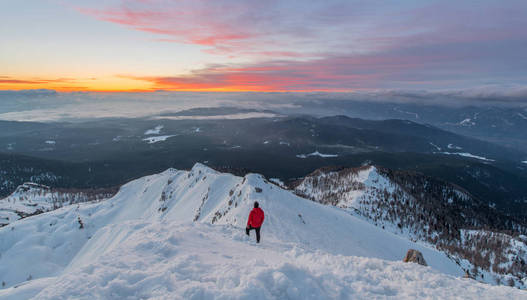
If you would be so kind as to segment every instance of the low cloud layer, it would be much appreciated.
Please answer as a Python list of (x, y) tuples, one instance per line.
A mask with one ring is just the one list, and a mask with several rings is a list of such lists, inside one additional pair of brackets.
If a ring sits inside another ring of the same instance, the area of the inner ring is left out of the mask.
[(336, 100), (340, 103), (358, 101), (364, 102), (410, 104), (438, 106), (490, 106), (527, 108), (527, 86), (502, 87), (486, 86), (475, 89), (435, 91), (395, 90), (382, 90), (363, 92), (342, 93), (312, 92), (299, 93), (253, 92), (173, 92), (165, 91), (141, 93), (109, 93), (77, 92), (61, 93), (49, 90), (0, 91), (0, 120), (35, 121), (79, 121), (95, 118), (119, 118), (152, 117), (199, 107), (231, 107), (243, 109), (272, 110), (277, 112), (294, 113), (318, 113), (309, 108), (329, 106)]

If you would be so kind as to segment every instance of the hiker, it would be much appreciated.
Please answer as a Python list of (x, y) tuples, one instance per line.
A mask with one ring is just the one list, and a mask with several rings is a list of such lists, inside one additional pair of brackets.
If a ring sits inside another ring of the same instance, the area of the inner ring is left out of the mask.
[(250, 213), (249, 215), (247, 224), (246, 229), (246, 233), (249, 237), (249, 234), (250, 230), (254, 229), (256, 233), (256, 240), (258, 244), (260, 241), (260, 230), (264, 220), (264, 214), (263, 209), (259, 208), (259, 204), (256, 200), (254, 203), (254, 207)]

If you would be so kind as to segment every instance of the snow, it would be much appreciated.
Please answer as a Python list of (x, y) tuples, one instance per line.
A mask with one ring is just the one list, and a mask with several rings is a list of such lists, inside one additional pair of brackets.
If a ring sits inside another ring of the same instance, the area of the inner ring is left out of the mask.
[[(413, 116), (417, 119), (419, 119), (419, 114), (417, 113), (412, 112), (404, 111), (400, 109), (395, 107), (395, 108), (392, 109), (397, 112), (406, 114), (415, 115)], [(410, 124), (412, 123), (407, 123)]]
[(448, 149), (452, 149), (461, 150), (462, 148), (463, 147), (456, 146), (452, 144), (448, 144), (447, 147)]
[[(516, 257), (525, 257), (525, 253), (527, 253), (527, 246), (524, 240), (523, 242), (520, 236), (512, 239), (510, 236), (500, 233), (492, 232), (484, 230), (461, 230), (460, 232), (461, 238), (464, 244), (469, 239), (473, 238), (477, 240), (486, 239), (486, 236), (492, 236), (500, 238), (504, 241), (502, 245), (506, 250), (504, 251), (506, 257), (505, 262), (499, 263), (499, 267), (505, 269), (509, 268)], [(495, 274), (486, 270), (478, 269), (479, 276), (495, 280), (496, 278)], [(516, 286), (519, 288), (522, 284), (524, 289), (527, 282), (527, 278), (523, 278), (520, 282), (516, 282)], [(513, 275), (506, 275), (501, 278), (501, 282), (507, 282)], [(473, 267), (465, 260), (461, 260), (461, 264), (468, 266), (468, 268)], [(482, 252), (481, 255), (492, 254), (494, 257), (495, 253)]]
[(176, 136), (177, 135), (165, 135), (161, 136), (154, 136), (142, 139), (145, 141), (149, 144), (151, 144), (159, 142), (166, 141), (168, 138)]
[(431, 142), (429, 144), (435, 148), (439, 151), (443, 150), (438, 146)]
[(55, 145), (56, 143), (56, 141), (52, 140), (46, 140), (45, 143), (51, 145)]
[(526, 116), (521, 113), (517, 113), (517, 115), (521, 117), (523, 119), (527, 120), (527, 116)]
[[(276, 299), (338, 299), (358, 298), (365, 299), (390, 297), (398, 299), (420, 298), (424, 296), (439, 298), (455, 298), (461, 292), (474, 298), (489, 299), (521, 297), (523, 292), (509, 288), (498, 288), (472, 282), (466, 279), (445, 276), (438, 272), (418, 265), (399, 262), (390, 262), (372, 258), (349, 257), (307, 250), (276, 241), (269, 241), (266, 245), (257, 246), (247, 241), (247, 237), (234, 228), (199, 224), (148, 223), (121, 242), (120, 247), (113, 249), (102, 255), (97, 262), (81, 267), (65, 276), (59, 276), (55, 282), (39, 283), (33, 294), (42, 289), (38, 295), (38, 299), (54, 299), (63, 295), (73, 298), (96, 299), (129, 298), (211, 299), (215, 298), (226, 299)], [(136, 229), (137, 224), (123, 224), (124, 230)]]
[(336, 154), (324, 154), (317, 151), (307, 154), (300, 154), (295, 156), (298, 158), (302, 158), (302, 159), (306, 158), (310, 156), (318, 156), (323, 158), (327, 158), (338, 157), (338, 155)]
[(492, 162), (496, 160), (486, 158), (481, 156), (471, 154), (471, 153), (453, 152), (439, 152), (440, 154), (451, 155), (457, 155), (465, 157), (472, 158), (485, 161)]
[[(266, 181), (261, 175), (249, 174), (243, 177), (220, 173), (197, 163), (190, 171), (170, 170), (135, 180), (123, 186), (117, 195), (106, 201), (75, 205), (20, 220), (0, 229), (0, 281), (6, 282), (6, 288), (0, 290), (0, 299), (36, 298), (41, 299), (107, 299), (118, 298), (141, 299), (153, 298), (174, 299), (264, 299), (384, 298), (406, 299), (417, 298), (455, 298), (460, 296), (481, 299), (517, 299), (526, 297), (524, 292), (504, 286), (496, 287), (461, 278), (462, 270), (443, 253), (383, 230), (340, 209), (323, 205), (301, 198)], [(246, 219), (254, 201), (258, 201), (266, 214), (261, 244), (256, 244), (253, 236), (247, 237), (244, 232)], [(409, 248), (421, 250), (430, 267), (400, 262)]]
[(286, 186), (284, 182), (278, 178), (269, 178), (269, 182), (270, 181), (274, 183), (283, 188), (286, 188)]
[[(438, 235), (431, 229), (428, 222), (417, 219), (411, 209), (394, 214), (393, 211), (400, 211), (400, 203), (404, 207), (419, 206), (420, 196), (416, 197), (409, 193), (405, 187), (401, 186), (384, 172), (378, 170), (375, 166), (365, 165), (363, 167), (336, 171), (318, 170), (303, 178), (293, 189), (296, 193), (319, 203), (330, 205), (340, 208), (385, 230), (401, 236), (407, 239), (420, 242), (442, 251), (448, 252), (436, 246), (435, 242), (430, 242), (430, 238)], [(511, 262), (524, 258), (527, 248), (524, 244), (520, 245), (519, 240), (515, 247), (505, 248), (505, 241), (516, 241), (512, 236), (502, 235), (503, 250), (493, 253), (508, 256), (500, 266), (504, 271), (510, 268)], [(514, 275), (498, 273), (489, 270), (483, 271), (479, 273), (484, 273), (484, 277), (477, 276), (477, 280), (496, 285), (499, 279), (502, 283), (510, 284), (508, 280)], [(474, 265), (467, 260), (462, 258), (459, 254), (450, 252), (450, 258), (458, 262), (464, 270), (474, 270)], [(465, 201), (471, 201), (471, 196), (458, 189), (451, 190), (442, 188), (445, 196), (453, 192), (461, 199)], [(515, 277), (514, 282), (518, 288), (526, 288), (527, 278)], [(473, 251), (472, 245), (463, 245), (463, 238), (459, 243), (460, 248), (465, 246), (468, 251)], [(444, 202), (453, 203), (455, 197), (445, 197)], [(482, 236), (475, 240), (483, 240)], [(481, 253), (484, 257), (486, 253)]]
[[(330, 199), (335, 195), (339, 195), (337, 203), (330, 203), (351, 213), (360, 212), (360, 216), (369, 211), (382, 212), (371, 199), (381, 199), (385, 193), (391, 194), (395, 192), (396, 188), (400, 188), (386, 177), (380, 174), (376, 167), (366, 165), (355, 172), (351, 172), (336, 181), (332, 180), (336, 174), (335, 172), (321, 173), (306, 177), (295, 189), (297, 193), (308, 196), (311, 199)], [(397, 234), (401, 233), (399, 229), (394, 226), (390, 227), (393, 224), (383, 223), (385, 229)], [(407, 199), (410, 195), (404, 194), (399, 200)], [(405, 238), (416, 238), (413, 236), (409, 235)], [(325, 185), (320, 185), (316, 183), (324, 182)], [(399, 221), (395, 220), (394, 225)]]
[(110, 197), (112, 194), (102, 193), (89, 195), (82, 191), (72, 191), (68, 192), (64, 191), (53, 191), (49, 186), (28, 182), (19, 186), (12, 194), (5, 198), (0, 200), (0, 227), (20, 219), (25, 216), (31, 215), (36, 213), (50, 211), (66, 205), (82, 202), (91, 201), (99, 201)]
[(262, 143), (265, 144), (269, 144), (270, 142), (271, 141), (266, 140)]
[(55, 199), (53, 199), (53, 194), (49, 193), (49, 187), (43, 185), (39, 185), (31, 183), (25, 183), (20, 186), (9, 196), (0, 200), (0, 226), (6, 225), (21, 218), (20, 214), (25, 215), (34, 214), (37, 210), (44, 211), (52, 210), (55, 203)]
[(157, 126), (153, 129), (148, 129), (150, 130), (145, 131), (144, 135), (155, 135), (160, 134), (161, 130), (165, 127), (163, 125), (159, 125)]
[(527, 164), (527, 159), (526, 161), (522, 161), (522, 163)]
[(473, 126), (477, 124), (471, 120), (473, 119), (469, 118), (467, 118), (463, 120), (458, 123), (458, 125), (465, 126)]
[(288, 142), (282, 141), (281, 140), (279, 144), (281, 145), (285, 145), (290, 146), (290, 143)]

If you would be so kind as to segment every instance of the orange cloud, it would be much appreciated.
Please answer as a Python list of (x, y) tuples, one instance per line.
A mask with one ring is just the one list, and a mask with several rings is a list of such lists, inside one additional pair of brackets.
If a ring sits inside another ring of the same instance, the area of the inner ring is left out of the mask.
[(123, 77), (150, 82), (155, 89), (190, 91), (317, 91), (348, 91), (360, 88), (362, 86), (370, 86), (379, 76), (375, 74), (354, 74), (350, 72), (344, 74), (344, 70), (349, 63), (335, 69), (335, 64), (326, 60), (317, 60), (308, 62), (293, 62), (289, 61), (277, 62), (270, 62), (253, 65), (239, 66), (217, 65), (195, 71), (188, 75), (174, 76), (153, 76), (149, 77), (133, 76), (123, 76)]
[(0, 76), (0, 90), (14, 90), (37, 89), (51, 89), (59, 91), (152, 91), (151, 84), (136, 80), (119, 78), (105, 78), (101, 79), (95, 78), (80, 78), (76, 79), (72, 78), (30, 78), (6, 76)]
[(17, 85), (15, 84), (35, 85), (44, 84), (57, 83), (74, 82), (75, 80), (70, 78), (66, 78), (44, 79), (40, 78), (32, 79), (25, 79), (13, 78), (9, 76), (0, 76), (0, 84), (12, 84)]

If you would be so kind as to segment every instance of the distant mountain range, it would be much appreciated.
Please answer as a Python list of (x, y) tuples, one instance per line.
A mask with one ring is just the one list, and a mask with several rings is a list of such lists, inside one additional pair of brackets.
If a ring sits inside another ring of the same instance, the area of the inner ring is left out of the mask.
[[(524, 219), (527, 208), (527, 173), (526, 154), (521, 151), (459, 135), (430, 126), (404, 120), (373, 121), (339, 116), (316, 118), (308, 116), (286, 117), (278, 115), (274, 117), (231, 119), (108, 119), (79, 123), (48, 123), (0, 122), (0, 145), (3, 149), (0, 159), (0, 195), (7, 196), (19, 185), (29, 181), (62, 188), (105, 188), (122, 184), (130, 180), (171, 167), (182, 169), (189, 168), (196, 162), (203, 162), (217, 168), (242, 174), (256, 172), (287, 182), (303, 176), (318, 168), (331, 165), (349, 167), (355, 167), (365, 164), (374, 164), (397, 170), (410, 170), (457, 184), (482, 201), (508, 214)], [(223, 115), (240, 111), (224, 108), (181, 112), (177, 115), (204, 116)], [(258, 112), (244, 109), (243, 113)]]
[(294, 102), (295, 110), (285, 108), (279, 112), (287, 114), (302, 113), (320, 116), (345, 115), (350, 117), (376, 120), (393, 119), (404, 119), (423, 124), (430, 124), (436, 127), (459, 134), (488, 141), (525, 152), (527, 152), (527, 106), (513, 103), (503, 103), (499, 106), (483, 103), (476, 105), (466, 105), (463, 100), (456, 101), (455, 97), (439, 99), (436, 102), (442, 102), (446, 104), (428, 104), (413, 96), (409, 95), (406, 101), (397, 101), (395, 95), (391, 100), (389, 96), (383, 101), (367, 101), (341, 99), (332, 99), (328, 100), (323, 97), (318, 98), (314, 97), (308, 100), (303, 99)]

